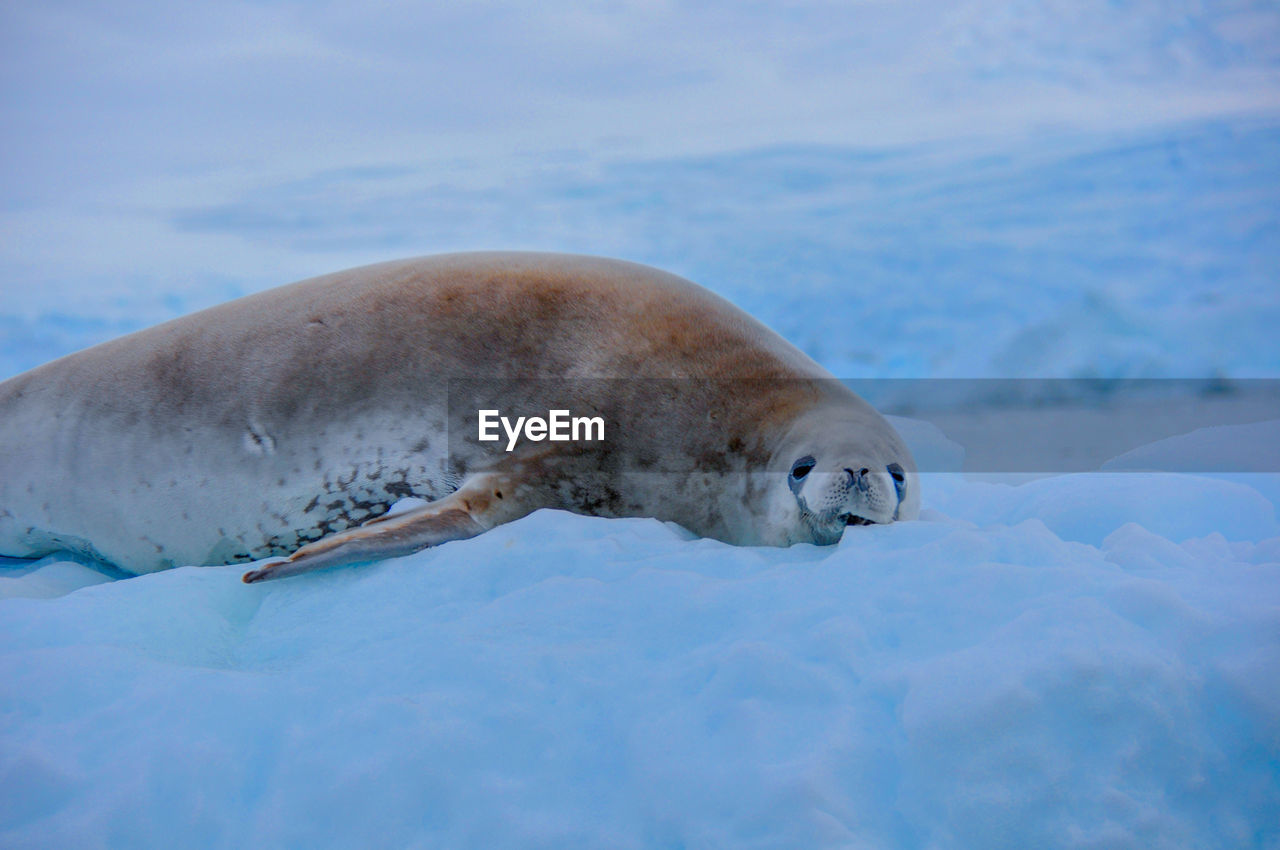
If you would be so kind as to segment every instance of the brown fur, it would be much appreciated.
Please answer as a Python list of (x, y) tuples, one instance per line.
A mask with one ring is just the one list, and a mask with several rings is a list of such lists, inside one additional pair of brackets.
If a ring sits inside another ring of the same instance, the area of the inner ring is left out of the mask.
[[(643, 515), (678, 521), (698, 532), (722, 537), (724, 505), (702, 504), (717, 475), (765, 468), (789, 422), (825, 404), (862, 404), (809, 358), (723, 299), (674, 275), (622, 261), (548, 254), (490, 253), (449, 255), (394, 262), (331, 274), (239, 299), (70, 355), (0, 384), (0, 462), (14, 470), (36, 458), (53, 473), (33, 482), (0, 481), (0, 546), (28, 556), (50, 545), (77, 547), (132, 570), (155, 569), (174, 563), (243, 561), (308, 549), (331, 551), (335, 534), (366, 542), (407, 520), (358, 527), (404, 495), (436, 499), (433, 509), (415, 514), (421, 533), (439, 540), (546, 505), (608, 516)], [(568, 403), (600, 412), (623, 433), (623, 449), (563, 446), (471, 457), (459, 478), (487, 472), (504, 477), (498, 486), (457, 491), (428, 482), (431, 464), (446, 453), (444, 401), (451, 379), (512, 380), (516, 402), (539, 402), (530, 379), (614, 379), (628, 382), (596, 397), (565, 384)], [(669, 494), (659, 498), (622, 482), (647, 471), (674, 473)], [(160, 550), (151, 566), (122, 563), (137, 554), (141, 539)], [(211, 505), (229, 506), (238, 518), (210, 515)], [(394, 423), (394, 441), (368, 432)]]

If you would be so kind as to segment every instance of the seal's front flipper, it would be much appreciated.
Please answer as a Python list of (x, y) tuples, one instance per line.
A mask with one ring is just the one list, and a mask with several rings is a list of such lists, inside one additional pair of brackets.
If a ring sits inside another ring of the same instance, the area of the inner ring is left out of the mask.
[(406, 555), (424, 548), (451, 540), (474, 536), (486, 530), (461, 508), (442, 509), (434, 503), (405, 513), (370, 528), (362, 526), (332, 535), (304, 546), (287, 558), (270, 563), (244, 574), (243, 581), (247, 583), (289, 576), (323, 567)]
[(287, 558), (270, 563), (244, 574), (243, 581), (249, 583), (288, 576), (324, 567), (407, 555), (424, 548), (452, 540), (468, 538), (527, 512), (519, 510), (507, 483), (496, 474), (488, 473), (471, 478), (456, 492), (445, 498), (393, 516), (382, 516), (359, 527), (334, 534), (304, 546)]

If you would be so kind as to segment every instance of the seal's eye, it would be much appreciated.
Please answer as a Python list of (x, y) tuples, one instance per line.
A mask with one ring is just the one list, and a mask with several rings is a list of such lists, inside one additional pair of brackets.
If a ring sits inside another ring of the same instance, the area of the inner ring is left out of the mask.
[(891, 463), (887, 468), (894, 482), (899, 502), (904, 498), (906, 488), (905, 479), (905, 475), (903, 467), (897, 463)]
[(811, 472), (815, 465), (815, 459), (811, 456), (806, 456), (795, 461), (788, 477), (788, 483), (791, 490), (798, 495), (803, 485), (803, 479)]

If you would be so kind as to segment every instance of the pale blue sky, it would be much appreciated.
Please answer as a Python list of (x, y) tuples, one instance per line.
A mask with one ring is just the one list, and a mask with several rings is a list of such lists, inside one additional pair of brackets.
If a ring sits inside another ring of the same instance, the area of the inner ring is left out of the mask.
[[(1004, 221), (1001, 182), (1061, 152), (1150, 138), (1162, 128), (1280, 115), (1280, 9), (1268, 1), (1112, 0), (744, 3), (302, 2), (42, 2), (0, 5), (0, 312), (25, 335), (44, 338), (55, 315), (106, 321), (102, 336), (263, 287), (390, 256), (471, 247), (528, 247), (624, 254), (689, 272), (727, 267), (748, 248), (714, 239), (722, 254), (693, 262), (679, 246), (724, 233), (730, 219), (761, 233), (793, 234), (767, 244), (790, 257), (826, 244), (819, 265), (832, 266), (844, 245), (790, 178), (753, 187), (752, 151), (821, 146), (860, 157), (907, 153), (911, 164), (849, 178), (832, 197), (851, 245), (877, 239), (875, 205), (893, 202), (905, 226), (930, 218), (926, 184), (905, 195), (884, 194), (874, 181), (941, 174), (950, 206), (966, 198), (964, 170), (984, 156), (1013, 156), (1014, 170), (976, 191)], [(1244, 158), (1237, 170), (1215, 163), (1215, 175), (1246, 173), (1269, 148), (1252, 137), (1215, 155)], [(1166, 169), (1170, 198), (1228, 191), (1228, 184), (1189, 183)], [(709, 213), (702, 191), (719, 191), (732, 207)], [(923, 230), (894, 236), (902, 246), (940, 238)], [(655, 160), (669, 164), (642, 178), (633, 169)], [(950, 152), (960, 164), (950, 171), (934, 161)], [(1131, 196), (1125, 209), (1142, 210), (1149, 200)], [(1254, 198), (1242, 210), (1267, 209), (1267, 200)], [(1196, 244), (1171, 230), (1161, 238)], [(963, 230), (945, 238), (964, 245)]]
[(1110, 2), (983, 2), (607, 3), (183, 3), (125, 1), (6, 3), (1, 13), (0, 118), (6, 151), (0, 173), (7, 208), (55, 204), (78, 198), (143, 198), (166, 191), (169, 180), (219, 179), (213, 190), (264, 174), (305, 175), (326, 168), (401, 162), (441, 164), (456, 156), (476, 156), (499, 165), (524, 153), (557, 150), (665, 154), (801, 141), (876, 145), (929, 138), (1031, 132), (1039, 128), (1135, 124), (1276, 105), (1280, 15), (1273, 3)]

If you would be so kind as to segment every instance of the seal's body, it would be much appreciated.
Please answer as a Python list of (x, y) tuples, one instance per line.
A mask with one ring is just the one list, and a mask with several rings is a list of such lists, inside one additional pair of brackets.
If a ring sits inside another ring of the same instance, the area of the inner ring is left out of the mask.
[[(451, 254), (358, 268), (253, 295), (87, 349), (0, 383), (0, 554), (31, 558), (61, 549), (83, 553), (136, 573), (186, 564), (219, 564), (291, 556), (247, 575), (246, 580), (284, 575), (325, 565), (384, 557), (475, 534), (544, 506), (603, 516), (649, 516), (680, 523), (695, 533), (745, 545), (838, 541), (846, 526), (914, 517), (920, 504), (910, 454), (886, 420), (797, 349), (722, 299), (682, 279), (644, 266), (596, 258), (530, 253)], [(604, 418), (605, 439), (592, 442), (482, 442), (476, 439), (476, 410), (485, 407), (522, 415), (558, 409)], [(384, 518), (390, 504), (412, 495), (431, 503)]]

